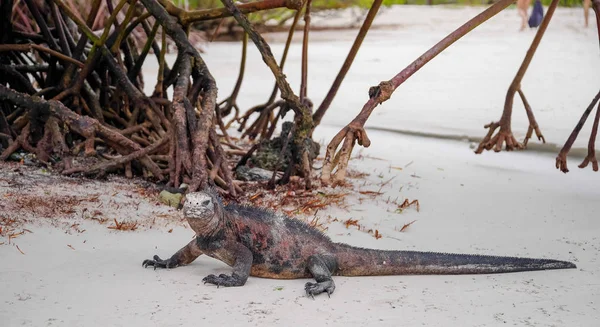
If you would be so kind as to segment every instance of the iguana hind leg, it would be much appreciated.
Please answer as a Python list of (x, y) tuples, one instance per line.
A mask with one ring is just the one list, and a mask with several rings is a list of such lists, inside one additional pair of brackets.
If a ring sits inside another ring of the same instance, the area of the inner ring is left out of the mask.
[(315, 279), (316, 283), (309, 282), (305, 284), (305, 290), (308, 295), (314, 298), (314, 296), (323, 293), (327, 293), (329, 297), (335, 291), (335, 285), (331, 275), (337, 270), (337, 261), (335, 257), (321, 254), (312, 255), (308, 258), (307, 267), (310, 272)]
[(182, 265), (187, 265), (193, 261), (202, 254), (202, 252), (197, 243), (196, 237), (194, 239), (181, 249), (175, 253), (172, 257), (166, 260), (161, 259), (158, 255), (154, 255), (153, 259), (144, 260), (142, 264), (145, 269), (148, 266), (153, 266), (155, 270), (158, 268), (175, 268)]

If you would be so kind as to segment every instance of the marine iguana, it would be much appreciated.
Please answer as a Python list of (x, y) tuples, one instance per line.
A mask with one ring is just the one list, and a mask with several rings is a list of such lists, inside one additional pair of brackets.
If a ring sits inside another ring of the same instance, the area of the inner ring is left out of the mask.
[(233, 204), (224, 206), (215, 191), (210, 190), (188, 194), (183, 208), (184, 216), (197, 235), (192, 241), (165, 261), (156, 255), (152, 260), (143, 260), (143, 267), (173, 268), (190, 263), (202, 254), (215, 258), (234, 268), (232, 275), (221, 274), (217, 276), (212, 274), (205, 277), (202, 282), (227, 287), (244, 285), (249, 276), (280, 279), (314, 278), (316, 283), (309, 282), (305, 284), (305, 291), (310, 297), (322, 293), (332, 294), (335, 288), (332, 276), (366, 276), (420, 274), (487, 274), (554, 269), (577, 268), (570, 262), (546, 259), (408, 251), (391, 251), (360, 248), (341, 243), (334, 243), (323, 233), (299, 220), (264, 209)]

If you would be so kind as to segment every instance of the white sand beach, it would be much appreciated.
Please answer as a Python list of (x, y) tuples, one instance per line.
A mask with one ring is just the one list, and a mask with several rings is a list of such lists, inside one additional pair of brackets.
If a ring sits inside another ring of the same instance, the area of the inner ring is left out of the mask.
[[(195, 234), (181, 220), (181, 213), (139, 194), (145, 185), (118, 179), (104, 182), (52, 177), (40, 172), (38, 177), (48, 188), (30, 188), (26, 182), (37, 175), (29, 172), (23, 177), (6, 163), (0, 167), (0, 213), (13, 203), (15, 196), (77, 196), (89, 199), (61, 213), (69, 216), (51, 223), (42, 206), (24, 227), (29, 231), (13, 239), (0, 236), (0, 240), (0, 326), (401, 326), (595, 326), (600, 319), (600, 202), (600, 173), (576, 168), (581, 158), (570, 158), (570, 174), (562, 174), (554, 168), (555, 153), (535, 151), (474, 155), (471, 142), (416, 136), (376, 130), (372, 127), (476, 138), (485, 135), (483, 124), (499, 119), (507, 88), (535, 31), (517, 32), (519, 19), (515, 10), (510, 8), (438, 57), (397, 90), (390, 100), (376, 109), (366, 129), (373, 145), (366, 149), (355, 149), (349, 168), (369, 175), (351, 180), (354, 192), (346, 197), (346, 205), (318, 211), (316, 216), (325, 223), (325, 233), (337, 242), (378, 249), (432, 251), (548, 258), (573, 261), (577, 269), (486, 275), (433, 276), (335, 277), (337, 288), (329, 299), (325, 294), (312, 299), (304, 293), (304, 280), (280, 280), (252, 278), (241, 288), (219, 288), (201, 283), (207, 274), (231, 273), (229, 266), (203, 255), (188, 266), (170, 270), (143, 269), (140, 263), (156, 254), (166, 258), (186, 244)], [(559, 8), (523, 85), (548, 142), (561, 145), (600, 86), (598, 37), (594, 28), (583, 29), (582, 9)], [(370, 32), (353, 68), (314, 138), (324, 144), (358, 113), (367, 98), (368, 87), (390, 78), (446, 34), (484, 8), (404, 7), (387, 8), (376, 21), (379, 27)], [(319, 71), (309, 82), (309, 96), (320, 104), (344, 57), (356, 30), (314, 32), (310, 69)], [(238, 43), (214, 43), (207, 46), (204, 57), (219, 84), (220, 99), (227, 96), (235, 82), (239, 62), (231, 53), (241, 50)], [(246, 82), (238, 104), (246, 108), (267, 100), (273, 81), (258, 54), (251, 46)], [(294, 44), (285, 72), (296, 89), (299, 84), (299, 44)], [(107, 228), (113, 218), (137, 220), (141, 226), (135, 231), (115, 231)], [(513, 131), (522, 136), (527, 126), (524, 112), (516, 105)], [(420, 210), (410, 207), (400, 212), (389, 200), (419, 199)], [(279, 56), (283, 35), (269, 35), (274, 52)], [(90, 219), (97, 209), (108, 221), (102, 225)], [(589, 127), (581, 133), (577, 146), (583, 148), (587, 143)], [(355, 218), (365, 231), (342, 223)], [(359, 191), (384, 192), (375, 198)], [(376, 239), (367, 229), (377, 230), (383, 237)], [(413, 221), (403, 232), (402, 226)]]

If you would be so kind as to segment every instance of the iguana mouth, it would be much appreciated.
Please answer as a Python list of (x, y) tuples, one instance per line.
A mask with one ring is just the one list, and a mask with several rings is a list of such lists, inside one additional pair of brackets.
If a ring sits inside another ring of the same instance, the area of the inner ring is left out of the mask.
[(215, 211), (210, 208), (206, 207), (199, 207), (201, 208), (196, 207), (192, 208), (184, 206), (183, 210), (185, 218), (190, 219), (209, 219), (213, 216), (214, 212)]

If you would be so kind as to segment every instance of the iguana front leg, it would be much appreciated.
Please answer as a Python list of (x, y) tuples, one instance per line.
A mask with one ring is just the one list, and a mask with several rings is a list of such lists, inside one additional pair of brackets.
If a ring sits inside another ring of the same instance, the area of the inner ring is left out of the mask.
[(232, 275), (221, 274), (217, 276), (213, 274), (207, 276), (203, 278), (203, 282), (225, 287), (242, 286), (245, 284), (249, 276), (253, 260), (252, 252), (246, 247), (240, 243), (234, 242), (236, 243), (231, 242), (225, 244), (222, 248), (218, 249), (211, 253), (206, 253), (209, 255), (233, 267), (233, 271)]
[(315, 279), (317, 283), (313, 283), (309, 282), (305, 284), (305, 290), (308, 295), (314, 298), (314, 295), (326, 292), (329, 296), (335, 291), (335, 285), (332, 278), (332, 274), (337, 270), (337, 261), (334, 256), (318, 254), (316, 255), (312, 255), (308, 258), (307, 267), (308, 269)]
[(143, 261), (142, 265), (145, 269), (148, 266), (153, 266), (154, 269), (159, 268), (175, 268), (182, 265), (186, 265), (190, 263), (203, 253), (198, 245), (196, 237), (194, 239), (181, 249), (175, 253), (172, 257), (166, 260), (162, 260), (158, 255), (154, 255), (153, 260), (148, 259)]

